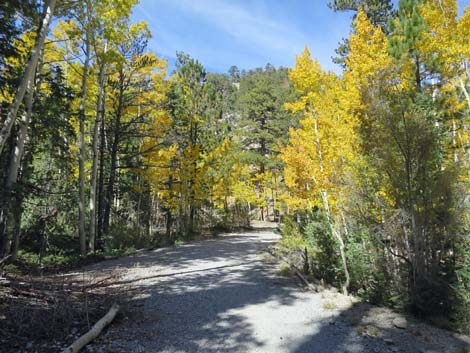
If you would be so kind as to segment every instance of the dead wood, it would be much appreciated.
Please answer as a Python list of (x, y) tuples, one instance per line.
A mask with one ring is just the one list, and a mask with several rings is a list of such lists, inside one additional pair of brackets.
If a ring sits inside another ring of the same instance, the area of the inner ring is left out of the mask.
[(97, 337), (99, 336), (103, 329), (111, 323), (114, 319), (116, 315), (119, 310), (119, 305), (113, 304), (112, 306), (105, 316), (102, 317), (87, 333), (83, 335), (79, 338), (71, 345), (61, 352), (64, 353), (77, 353), (85, 346)]

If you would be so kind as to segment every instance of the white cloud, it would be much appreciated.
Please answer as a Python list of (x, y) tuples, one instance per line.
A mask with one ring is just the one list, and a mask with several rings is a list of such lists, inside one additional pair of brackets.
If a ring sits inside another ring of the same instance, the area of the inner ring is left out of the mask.
[[(339, 16), (331, 12), (326, 6), (327, 0), (322, 0), (320, 5), (315, 2), (305, 6), (299, 1), (283, 0), (141, 0), (135, 11), (134, 17), (147, 20), (154, 35), (150, 45), (158, 53), (167, 57), (174, 57), (176, 51), (183, 51), (200, 60), (209, 70), (224, 72), (232, 65), (247, 69), (264, 66), (268, 62), (276, 66), (292, 66), (295, 62), (295, 56), (301, 53), (305, 45), (309, 45), (314, 57), (318, 58), (325, 69), (336, 69), (330, 59), (338, 42), (349, 32), (349, 15)], [(328, 15), (337, 22), (324, 23)]]
[(227, 0), (200, 0), (196, 1), (188, 0), (179, 0), (175, 1), (167, 2), (168, 5), (176, 7), (181, 11), (195, 15), (200, 19), (210, 24), (231, 36), (241, 41), (260, 52), (277, 53), (282, 53), (285, 55), (291, 55), (298, 54), (300, 49), (308, 42), (306, 36), (301, 32), (295, 29), (294, 24), (278, 22), (259, 12), (254, 12), (253, 8), (248, 9)]

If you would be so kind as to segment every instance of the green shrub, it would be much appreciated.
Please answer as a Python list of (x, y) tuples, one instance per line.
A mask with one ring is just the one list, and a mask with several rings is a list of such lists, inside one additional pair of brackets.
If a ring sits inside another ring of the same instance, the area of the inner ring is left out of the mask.
[(105, 252), (109, 252), (117, 249), (121, 250), (126, 249), (138, 249), (152, 247), (154, 239), (149, 235), (142, 229), (137, 227), (133, 227), (125, 222), (118, 222), (111, 224), (108, 232), (104, 238), (105, 244)]
[(337, 242), (331, 233), (331, 230), (326, 217), (323, 213), (318, 210), (312, 212), (309, 217), (309, 221), (305, 225), (304, 230), (305, 238), (309, 252), (317, 266), (317, 273), (314, 274), (330, 283), (336, 283), (341, 267), (339, 261), (339, 257), (337, 253), (338, 246)]
[(369, 234), (363, 232), (357, 231), (360, 234), (354, 235), (350, 235), (347, 240), (346, 249), (346, 255), (348, 267), (350, 274), (350, 290), (365, 300), (375, 304), (382, 304), (386, 302), (395, 307), (402, 306), (402, 298), (395, 293), (390, 292), (390, 285), (387, 273), (387, 269), (382, 266), (384, 262), (379, 259), (370, 240)]
[(457, 256), (458, 260), (455, 272), (455, 280), (452, 286), (453, 292), (453, 305), (452, 309), (453, 313), (452, 318), (455, 323), (455, 327), (459, 330), (466, 333), (470, 333), (470, 254), (470, 241), (465, 241), (457, 250)]
[(303, 249), (305, 246), (305, 242), (300, 226), (296, 222), (293, 217), (289, 216), (285, 216), (283, 220), (283, 224), (281, 228), (282, 239), (281, 242), (284, 247), (289, 251), (294, 251), (298, 249)]

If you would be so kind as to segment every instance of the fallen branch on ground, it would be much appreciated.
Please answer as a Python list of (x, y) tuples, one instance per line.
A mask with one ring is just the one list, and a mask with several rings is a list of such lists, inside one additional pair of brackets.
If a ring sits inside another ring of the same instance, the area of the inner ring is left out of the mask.
[(105, 316), (98, 321), (87, 333), (83, 335), (79, 338), (71, 345), (61, 352), (63, 353), (76, 353), (80, 351), (83, 347), (99, 336), (103, 329), (112, 322), (116, 315), (119, 310), (119, 305), (113, 304), (112, 306)]
[(280, 258), (284, 262), (289, 265), (289, 266), (299, 278), (307, 287), (309, 289), (313, 291), (317, 292), (321, 290), (321, 286), (310, 283), (307, 279), (296, 266), (291, 263), (287, 258), (279, 254), (276, 254), (272, 249), (268, 249), (268, 251), (272, 256)]
[(5, 262), (11, 257), (11, 255), (7, 255), (7, 256), (0, 260), (0, 266)]
[(300, 271), (295, 265), (291, 264), (288, 263), (291, 268), (300, 279), (310, 290), (314, 291), (318, 291), (319, 289), (317, 286), (309, 282), (307, 279)]
[[(105, 283), (113, 279), (117, 279), (118, 277), (118, 275), (114, 274), (110, 276), (102, 279), (96, 282), (83, 287), (82, 290), (83, 291), (90, 289), (97, 288), (99, 287), (112, 285), (114, 283)], [(103, 284), (104, 282), (104, 286)]]

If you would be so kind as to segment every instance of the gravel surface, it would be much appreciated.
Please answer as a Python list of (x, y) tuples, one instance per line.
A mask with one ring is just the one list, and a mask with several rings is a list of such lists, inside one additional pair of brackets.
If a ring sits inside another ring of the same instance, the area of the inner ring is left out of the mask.
[[(470, 352), (468, 337), (459, 336), (409, 319), (403, 325), (404, 318), (388, 310), (357, 303), (355, 299), (330, 291), (316, 293), (305, 291), (296, 278), (280, 277), (278, 264), (268, 260), (263, 250), (277, 239), (278, 235), (269, 229), (259, 229), (252, 232), (227, 234), (210, 240), (191, 243), (185, 245), (140, 253), (130, 257), (113, 260), (91, 266), (87, 270), (95, 272), (111, 272), (122, 271), (122, 279), (115, 285), (127, 288), (130, 297), (126, 317), (122, 317), (109, 328), (104, 334), (84, 351), (115, 353), (124, 352), (267, 352), (271, 353), (294, 352), (349, 352), (404, 352), (415, 353), (448, 352), (457, 353)], [(392, 322), (398, 317), (404, 328), (397, 328)]]

